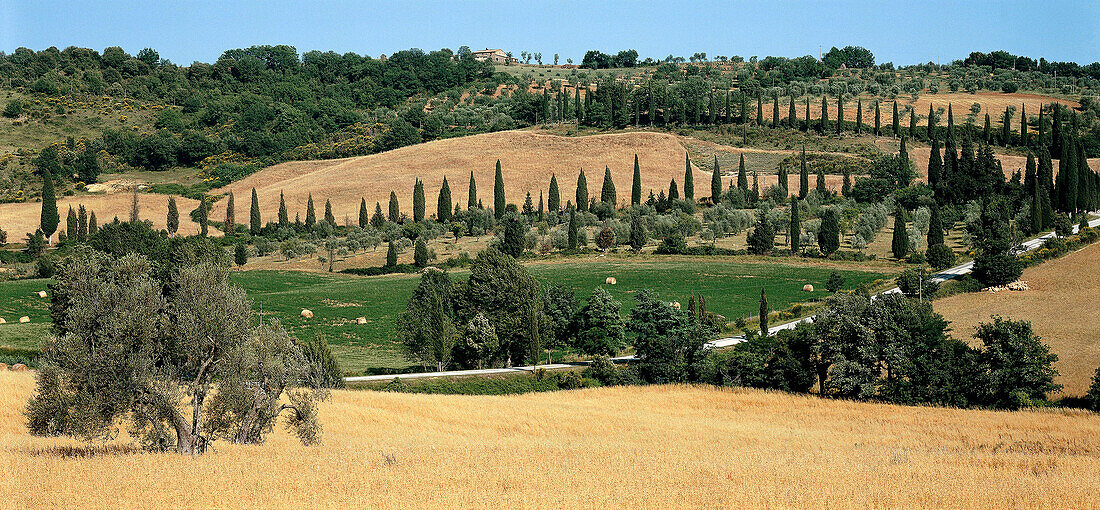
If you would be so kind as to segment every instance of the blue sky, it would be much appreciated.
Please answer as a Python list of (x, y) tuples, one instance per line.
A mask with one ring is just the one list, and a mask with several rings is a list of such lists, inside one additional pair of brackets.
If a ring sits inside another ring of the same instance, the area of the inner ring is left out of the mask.
[(685, 56), (704, 51), (710, 56), (799, 56), (850, 44), (868, 47), (880, 62), (891, 61), (899, 65), (964, 58), (970, 51), (1004, 49), (1017, 54), (1086, 63), (1100, 60), (1100, 7), (1096, 1), (920, 2), (795, 1), (723, 2), (580, 2), (551, 0), (504, 2), (477, 1), (449, 2), (414, 1), (398, 2), (296, 2), (268, 0), (165, 2), (118, 0), (108, 2), (0, 0), (0, 51), (10, 52), (22, 45), (36, 50), (74, 45), (97, 49), (118, 44), (132, 54), (147, 46), (157, 49), (162, 57), (184, 65), (195, 61), (214, 62), (223, 50), (259, 44), (291, 44), (301, 52), (316, 49), (377, 55), (411, 47), (429, 50), (467, 45), (474, 49), (500, 47), (518, 54), (523, 50), (542, 52), (547, 62), (555, 52), (579, 61), (588, 48), (610, 52), (633, 47), (644, 57)]

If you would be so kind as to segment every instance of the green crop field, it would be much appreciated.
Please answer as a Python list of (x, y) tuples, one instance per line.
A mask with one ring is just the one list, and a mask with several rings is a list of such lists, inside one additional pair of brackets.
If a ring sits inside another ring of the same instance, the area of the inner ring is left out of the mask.
[[(262, 308), (264, 317), (278, 318), (291, 333), (300, 337), (325, 335), (346, 372), (356, 373), (409, 367), (394, 336), (396, 319), (420, 279), (415, 275), (373, 277), (273, 271), (246, 271), (234, 275), (233, 279), (246, 289), (256, 309)], [(760, 287), (767, 287), (771, 309), (787, 309), (791, 304), (825, 296), (824, 283), (832, 269), (815, 265), (728, 261), (717, 259), (630, 258), (528, 265), (529, 270), (543, 282), (558, 283), (574, 290), (582, 303), (596, 286), (604, 286), (622, 303), (624, 316), (634, 305), (633, 295), (643, 289), (653, 289), (665, 300), (679, 302), (686, 307), (691, 292), (706, 296), (708, 310), (731, 319), (755, 316), (758, 312)], [(856, 265), (839, 271), (846, 279), (846, 288), (888, 277), (889, 269), (863, 270)], [(301, 318), (300, 313), (303, 307), (315, 313), (312, 319)], [(814, 284), (815, 292), (802, 292), (805, 283)], [(617, 285), (604, 285), (608, 276), (617, 278)], [(367, 325), (356, 325), (355, 317), (367, 318)], [(455, 278), (465, 278), (467, 271), (456, 271)]]
[[(40, 348), (50, 325), (49, 298), (38, 297), (38, 291), (48, 290), (47, 286), (53, 280), (43, 279), (31, 279), (0, 282), (0, 317), (7, 322), (0, 325), (0, 346), (23, 348)], [(30, 323), (18, 323), (18, 319), (24, 315), (31, 319)]]

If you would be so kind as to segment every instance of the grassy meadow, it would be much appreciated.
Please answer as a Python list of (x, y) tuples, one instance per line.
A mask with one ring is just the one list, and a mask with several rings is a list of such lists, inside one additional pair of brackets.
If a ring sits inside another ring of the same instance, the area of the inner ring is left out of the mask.
[(0, 374), (0, 480), (0, 498), (13, 507), (185, 507), (584, 508), (1094, 508), (1100, 488), (1100, 415), (1071, 411), (994, 412), (850, 402), (762, 391), (683, 386), (614, 387), (506, 396), (429, 395), (338, 390), (320, 408), (322, 444), (308, 448), (279, 426), (264, 445), (215, 444), (212, 451), (199, 457), (144, 453), (134, 447), (122, 426), (119, 441), (86, 444), (65, 438), (37, 438), (27, 435), (21, 410), (34, 389), (32, 375), (4, 372)]

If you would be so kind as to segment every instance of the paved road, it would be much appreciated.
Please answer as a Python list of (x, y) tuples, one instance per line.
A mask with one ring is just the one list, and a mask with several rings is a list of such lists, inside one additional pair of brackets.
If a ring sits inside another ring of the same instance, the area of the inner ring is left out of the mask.
[[(345, 382), (388, 381), (398, 377), (402, 379), (411, 379), (456, 376), (472, 376), (505, 374), (523, 372), (530, 372), (538, 368), (550, 370), (582, 366), (587, 363), (576, 363), (574, 364), (547, 364), (535, 366), (529, 366), (475, 370), (460, 370), (440, 372), (429, 372), (394, 375), (378, 375), (346, 377)], [(969, 273), (973, 268), (972, 261), (951, 268), (938, 273), (932, 277), (932, 281), (941, 282)], [(746, 339), (742, 334), (709, 342), (707, 346), (711, 348), (728, 347), (742, 342)], [(1055, 234), (1048, 233), (1023, 243), (1018, 251), (1022, 253), (1036, 248)], [(810, 316), (801, 319), (775, 326), (769, 328), (769, 334), (773, 335), (780, 331), (794, 328), (800, 323), (812, 321), (814, 316)], [(634, 359), (632, 355), (612, 359), (622, 363)], [(891, 294), (900, 292), (899, 288), (895, 287), (884, 291), (879, 294)], [(1090, 228), (1100, 225), (1100, 218), (1089, 221)], [(1073, 229), (1074, 233), (1078, 231), (1078, 226), (1074, 224)]]

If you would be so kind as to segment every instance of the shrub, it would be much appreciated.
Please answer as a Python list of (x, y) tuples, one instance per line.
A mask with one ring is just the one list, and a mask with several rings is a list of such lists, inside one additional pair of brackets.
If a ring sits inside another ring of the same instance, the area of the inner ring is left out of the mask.
[(656, 251), (657, 254), (678, 254), (682, 253), (687, 249), (686, 242), (682, 236), (678, 234), (673, 234), (663, 239)]
[(830, 273), (830, 274), (826, 282), (825, 286), (828, 291), (834, 293), (838, 291), (844, 286), (845, 280), (838, 272), (834, 271)]
[(956, 258), (955, 254), (950, 248), (943, 244), (936, 244), (928, 248), (926, 254), (927, 261), (934, 269), (944, 269), (954, 265)]

